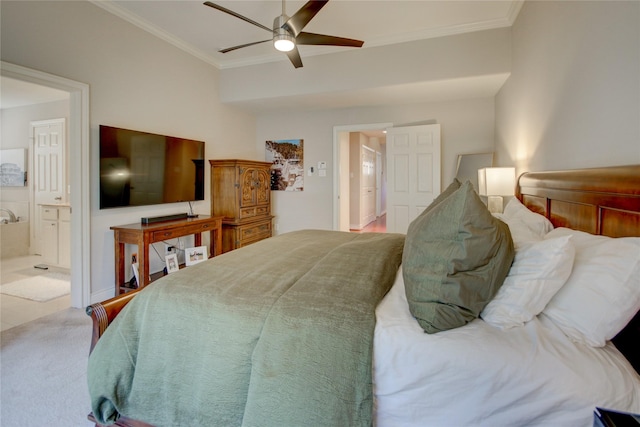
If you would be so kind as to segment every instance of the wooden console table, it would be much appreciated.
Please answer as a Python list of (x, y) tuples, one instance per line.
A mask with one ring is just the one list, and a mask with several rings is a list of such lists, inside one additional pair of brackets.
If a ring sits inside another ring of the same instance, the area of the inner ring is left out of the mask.
[(210, 231), (210, 238), (211, 246), (210, 250), (211, 256), (222, 254), (222, 216), (215, 216), (199, 215), (198, 217), (147, 224), (136, 223), (110, 227), (114, 232), (115, 260), (115, 286), (116, 290), (115, 295), (119, 295), (124, 284), (125, 276), (125, 255), (124, 244), (134, 244), (138, 246), (138, 250), (139, 288), (143, 287), (149, 283), (149, 244), (194, 234), (195, 246), (201, 246), (202, 242), (201, 233)]

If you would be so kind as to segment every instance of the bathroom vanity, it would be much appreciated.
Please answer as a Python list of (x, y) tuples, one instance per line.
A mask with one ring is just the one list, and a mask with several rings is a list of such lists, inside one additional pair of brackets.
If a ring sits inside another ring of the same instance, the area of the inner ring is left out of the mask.
[(41, 254), (43, 258), (43, 263), (66, 268), (70, 268), (70, 217), (71, 209), (69, 205), (63, 204), (40, 204), (41, 214), (41, 219), (42, 241)]

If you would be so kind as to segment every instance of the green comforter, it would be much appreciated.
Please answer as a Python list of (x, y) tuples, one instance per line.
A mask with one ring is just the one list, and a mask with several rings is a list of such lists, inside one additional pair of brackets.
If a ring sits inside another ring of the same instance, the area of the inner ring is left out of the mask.
[(375, 307), (391, 286), (401, 259), (404, 235), (307, 230), (280, 235), (214, 258), (164, 277), (145, 289), (129, 303), (103, 335), (89, 358), (88, 379), (93, 412), (100, 423), (113, 423), (121, 414), (158, 426), (370, 426), (372, 422), (372, 354)]

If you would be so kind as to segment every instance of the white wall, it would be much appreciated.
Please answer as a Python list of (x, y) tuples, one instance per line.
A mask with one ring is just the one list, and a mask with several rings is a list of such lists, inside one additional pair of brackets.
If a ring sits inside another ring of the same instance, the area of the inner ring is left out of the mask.
[[(90, 84), (91, 194), (91, 291), (93, 300), (103, 299), (113, 293), (114, 277), (113, 234), (109, 226), (138, 222), (141, 217), (183, 212), (188, 208), (183, 204), (104, 210), (98, 209), (98, 125), (103, 124), (206, 141), (206, 159), (232, 157), (256, 158), (255, 139), (255, 118), (250, 114), (224, 106), (218, 102), (218, 73), (215, 68), (88, 2), (44, 2), (4, 1), (0, 3), (1, 60)], [(207, 200), (194, 204), (198, 213), (209, 213), (209, 175), (207, 171), (205, 193)], [(163, 264), (152, 250), (152, 271), (162, 268)]]
[[(503, 82), (510, 70), (510, 28), (495, 29), (364, 49), (354, 49), (337, 53), (303, 58), (304, 68), (294, 69), (288, 60), (230, 69), (223, 69), (220, 73), (221, 82), (220, 95), (222, 101), (251, 106), (263, 104), (276, 105), (289, 110), (301, 107), (317, 109), (324, 108), (319, 104), (332, 99), (332, 95), (346, 92), (350, 94), (349, 104), (340, 103), (344, 107), (355, 105), (385, 105), (374, 96), (364, 94), (367, 90), (374, 89), (376, 94), (401, 93), (413, 103), (429, 100), (420, 100), (403, 88), (408, 85), (436, 83), (440, 89), (432, 92), (436, 97), (446, 84), (457, 88), (456, 92), (460, 93), (460, 87), (469, 88), (475, 86), (472, 82), (484, 81), (482, 95), (475, 96), (486, 96), (494, 88), (487, 89), (486, 80)], [(408, 101), (397, 100), (399, 105)], [(290, 103), (297, 107), (291, 108)]]
[(550, 170), (640, 163), (640, 1), (580, 1), (576, 2), (556, 1), (528, 1), (524, 5), (512, 29), (512, 74), (496, 97), (496, 137), (497, 161), (499, 165), (516, 165), (519, 173), (529, 170)]
[[(264, 72), (272, 67), (289, 66), (286, 62), (221, 71), (87, 2), (47, 2), (1, 1), (1, 60), (90, 84), (92, 222), (91, 239), (92, 293), (101, 293), (113, 287), (113, 239), (109, 226), (139, 221), (140, 217), (185, 211), (184, 205), (100, 211), (97, 207), (98, 124), (105, 124), (206, 140), (206, 157), (264, 159), (265, 140), (301, 138), (305, 141), (305, 166), (327, 161), (327, 177), (306, 176), (303, 193), (273, 193), (273, 209), (280, 233), (303, 228), (333, 228), (333, 127), (388, 122), (399, 125), (432, 119), (442, 126), (442, 186), (452, 181), (458, 154), (497, 151), (497, 164), (517, 164), (519, 171), (635, 163), (640, 162), (640, 2), (526, 2), (513, 29), (502, 29), (415, 43), (426, 53), (420, 57), (403, 58), (404, 47), (380, 49), (382, 61), (366, 62), (363, 51), (330, 74), (345, 77), (338, 82), (328, 78), (319, 56), (305, 59), (305, 68), (292, 80), (289, 73), (280, 81), (269, 81), (279, 74)], [(219, 103), (219, 92), (225, 90), (225, 99), (238, 105), (256, 100), (279, 101), (321, 90), (360, 89), (397, 85), (425, 78), (429, 81), (501, 74), (513, 72), (498, 96), (441, 102), (424, 98), (420, 103), (346, 108), (260, 113), (257, 117)], [(207, 201), (196, 204), (197, 212), (209, 212), (207, 177)], [(220, 86), (220, 73), (228, 84)]]
[(305, 143), (304, 162), (306, 166), (315, 165), (319, 161), (327, 161), (327, 177), (305, 176), (304, 191), (294, 193), (272, 192), (272, 207), (279, 233), (306, 228), (333, 229), (333, 176), (335, 166), (333, 162), (333, 126), (355, 125), (390, 122), (399, 125), (435, 119), (442, 127), (442, 182), (445, 187), (453, 180), (458, 154), (491, 152), (494, 148), (494, 98), (483, 98), (455, 101), (423, 104), (304, 112), (290, 112), (262, 114), (257, 117), (257, 150), (264, 152), (265, 140), (303, 138)]
[[(45, 120), (59, 118), (69, 119), (69, 101), (66, 100), (12, 108), (5, 108), (0, 110), (0, 123), (1, 139), (0, 148), (4, 149), (17, 148), (24, 148), (29, 150), (29, 159), (32, 155), (30, 139), (30, 122), (40, 120)], [(29, 202), (29, 186), (23, 187), (3, 187), (0, 193), (0, 201), (7, 202)], [(32, 177), (31, 163), (27, 166), (28, 180)], [(28, 218), (28, 208), (26, 214), (22, 213), (21, 216)]]

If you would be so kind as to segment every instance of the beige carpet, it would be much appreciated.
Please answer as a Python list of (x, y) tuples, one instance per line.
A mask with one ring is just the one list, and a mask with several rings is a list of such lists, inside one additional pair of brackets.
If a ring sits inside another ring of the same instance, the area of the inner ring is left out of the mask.
[(82, 309), (70, 308), (4, 331), (0, 335), (0, 376), (1, 380), (0, 395), (0, 427), (39, 427), (43, 426), (64, 427), (90, 427), (94, 425), (85, 418), (91, 409), (86, 376), (87, 363), (92, 330), (91, 320)]
[(0, 286), (0, 293), (8, 295), (27, 299), (40, 302), (44, 302), (70, 294), (70, 277), (68, 274), (53, 272), (43, 274), (23, 279)]

